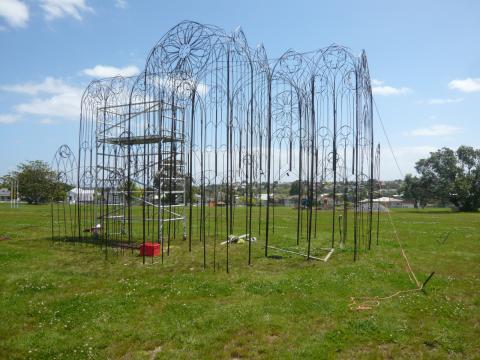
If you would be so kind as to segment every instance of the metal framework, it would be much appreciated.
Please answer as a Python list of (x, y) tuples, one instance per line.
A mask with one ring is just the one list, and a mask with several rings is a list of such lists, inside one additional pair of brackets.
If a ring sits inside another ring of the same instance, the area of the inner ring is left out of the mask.
[[(373, 235), (378, 233), (379, 216), (373, 211), (373, 193), (377, 191), (375, 177), (379, 175), (379, 150), (375, 152), (373, 128), (372, 95), (366, 53), (356, 57), (346, 48), (336, 45), (306, 53), (289, 50), (277, 59), (269, 59), (264, 47), (250, 48), (241, 29), (229, 34), (216, 27), (185, 20), (167, 32), (149, 53), (144, 70), (140, 75), (130, 78), (117, 77), (94, 81), (87, 88), (82, 98), (76, 179), (72, 182), (78, 190), (94, 195), (76, 198), (72, 237), (77, 241), (90, 242), (95, 231), (95, 239), (105, 245), (105, 255), (109, 246), (135, 247), (144, 242), (156, 242), (162, 245), (162, 257), (169, 254), (171, 242), (178, 238), (188, 241), (189, 252), (199, 242), (203, 247), (203, 266), (207, 267), (207, 247), (216, 264), (217, 244), (237, 233), (248, 233), (248, 264), (252, 262), (252, 235), (263, 242), (267, 257), (275, 244), (276, 188), (281, 182), (298, 181), (300, 189), (295, 201), (296, 213), (296, 234), (291, 245), (305, 246), (305, 256), (311, 259), (314, 239), (329, 250), (352, 239), (355, 260), (362, 249), (370, 249)], [(321, 238), (318, 219), (320, 211), (330, 211), (329, 236)], [(321, 210), (322, 195), (328, 190), (332, 195), (330, 210)], [(225, 246), (227, 272), (229, 268), (229, 240)]]
[(76, 232), (76, 207), (72, 206), (73, 200), (67, 192), (69, 188), (75, 186), (76, 182), (76, 174), (77, 164), (75, 156), (73, 152), (69, 146), (64, 144), (57, 149), (53, 158), (51, 167), (56, 175), (56, 181), (54, 187), (51, 192), (51, 226), (52, 240), (58, 239), (70, 241), (74, 241)]

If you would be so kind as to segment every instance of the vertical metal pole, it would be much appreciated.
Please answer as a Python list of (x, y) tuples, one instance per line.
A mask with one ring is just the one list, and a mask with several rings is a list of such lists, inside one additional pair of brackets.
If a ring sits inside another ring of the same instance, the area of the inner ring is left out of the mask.
[(333, 198), (332, 221), (332, 231), (331, 248), (334, 248), (335, 238), (335, 225), (336, 207), (337, 199), (336, 201), (337, 181), (337, 115), (336, 92), (336, 84), (334, 79), (333, 90), (333, 124), (334, 128), (333, 131), (333, 177), (334, 175), (333, 184)]
[(249, 202), (249, 219), (248, 232), (249, 236), (248, 237), (249, 241), (248, 258), (248, 264), (251, 265), (251, 259), (252, 225), (252, 218), (253, 196), (253, 179), (252, 175), (253, 171), (253, 132), (254, 110), (254, 89), (253, 85), (254, 81), (253, 69), (253, 65), (251, 63), (251, 90), (250, 105), (251, 103), (250, 110), (250, 153), (248, 159), (250, 162), (249, 176), (250, 176), (247, 187), (249, 187), (250, 191)]
[(355, 132), (355, 145), (354, 149), (355, 153), (354, 155), (355, 163), (355, 200), (354, 209), (355, 207), (354, 214), (354, 261), (356, 261), (358, 257), (358, 233), (357, 229), (358, 223), (358, 201), (359, 203), (358, 194), (359, 196), (358, 190), (359, 182), (358, 173), (358, 155), (359, 133), (359, 115), (360, 107), (359, 103), (360, 95), (359, 97), (358, 78), (358, 73), (356, 73), (356, 97)]
[(194, 130), (195, 104), (195, 97), (196, 93), (193, 89), (192, 95), (191, 112), (190, 135), (189, 163), (189, 222), (189, 252), (193, 251), (192, 250), (192, 235), (193, 201), (193, 188), (192, 184), (193, 180), (193, 152)]
[(226, 200), (226, 233), (227, 237), (226, 250), (226, 272), (229, 273), (229, 245), (230, 225), (231, 218), (229, 217), (230, 193), (229, 171), (229, 167), (233, 165), (229, 161), (229, 150), (231, 145), (230, 140), (230, 126), (231, 118), (230, 120), (231, 113), (230, 109), (231, 105), (230, 92), (230, 48), (227, 51), (227, 125), (227, 169)]
[[(381, 156), (380, 144), (378, 144), (377, 152), (378, 156), (377, 173), (378, 171), (378, 185), (379, 189), (381, 188), (380, 181), (381, 183), (380, 174), (380, 158), (381, 160), (380, 154)], [(380, 218), (380, 210), (379, 203), (377, 203), (377, 225), (376, 242), (377, 246), (379, 243), (379, 238)]]
[(269, 226), (270, 205), (271, 173), (271, 165), (272, 131), (272, 98), (271, 100), (272, 92), (272, 78), (271, 74), (268, 74), (268, 110), (267, 108), (268, 113), (267, 115), (268, 127), (267, 131), (268, 135), (267, 144), (267, 197), (266, 220), (266, 225), (265, 250), (265, 256), (268, 257)]
[(298, 188), (297, 211), (297, 228), (296, 241), (297, 247), (299, 244), (300, 237), (301, 219), (301, 207), (302, 185), (302, 154), (303, 150), (302, 139), (302, 108), (303, 104), (301, 100), (300, 94), (297, 94), (298, 98), (299, 122), (299, 165)]
[(370, 94), (369, 101), (369, 109), (370, 111), (368, 115), (369, 116), (368, 123), (370, 127), (370, 185), (369, 208), (369, 231), (368, 246), (368, 250), (372, 249), (371, 248), (372, 235), (373, 207), (373, 193), (374, 171), (374, 144), (373, 123), (372, 119), (373, 113), (373, 108), (372, 97)]
[(308, 237), (308, 241), (307, 260), (311, 259), (310, 258), (311, 246), (312, 224), (313, 204), (313, 194), (314, 168), (315, 158), (314, 154), (315, 144), (315, 79), (316, 78), (312, 77), (311, 84), (311, 125), (310, 134), (311, 138), (310, 161), (310, 173), (309, 196), (309, 218), (308, 231), (307, 235)]

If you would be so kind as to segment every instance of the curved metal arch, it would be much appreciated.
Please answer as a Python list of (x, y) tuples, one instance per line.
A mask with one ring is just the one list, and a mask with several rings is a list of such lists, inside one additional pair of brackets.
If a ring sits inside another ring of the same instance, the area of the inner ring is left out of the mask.
[[(63, 175), (63, 179), (62, 183), (72, 185), (76, 185), (76, 175), (77, 163), (76, 158), (72, 150), (68, 145), (64, 144), (59, 147), (56, 152), (52, 160), (52, 169), (58, 173)], [(60, 178), (57, 180), (61, 180)]]
[(312, 64), (312, 60), (303, 54), (290, 49), (284, 53), (281, 57), (274, 62), (272, 69), (274, 80), (282, 80), (290, 84), (297, 92), (299, 96), (305, 96), (305, 92), (310, 76)]
[(52, 160), (51, 167), (55, 174), (56, 179), (52, 193), (51, 206), (52, 224), (52, 240), (62, 238), (66, 240), (75, 239), (76, 227), (76, 207), (72, 204), (72, 200), (68, 196), (68, 191), (76, 186), (77, 182), (77, 162), (74, 154), (68, 145), (63, 144), (57, 149)]
[(356, 87), (356, 77), (358, 73), (358, 58), (354, 56), (348, 48), (334, 44), (326, 48), (317, 50), (312, 56), (311, 65), (311, 76), (319, 80), (322, 91), (328, 91), (330, 94), (334, 92), (339, 93), (336, 90), (344, 91), (346, 89), (355, 91)]
[(199, 77), (206, 66), (215, 47), (222, 43), (221, 39), (227, 38), (224, 32), (220, 28), (191, 21), (184, 21), (171, 28), (159, 41), (153, 48), (148, 55), (145, 67), (145, 72), (150, 73), (162, 74), (170, 76), (174, 75), (184, 80), (195, 79)]

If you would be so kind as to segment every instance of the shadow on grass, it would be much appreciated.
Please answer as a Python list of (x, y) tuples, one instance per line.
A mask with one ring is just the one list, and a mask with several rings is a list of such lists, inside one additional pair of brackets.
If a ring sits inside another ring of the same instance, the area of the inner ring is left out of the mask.
[(266, 257), (269, 259), (279, 260), (283, 259), (283, 256), (277, 255), (270, 255)]
[(67, 236), (68, 237), (62, 236), (58, 236), (51, 238), (53, 237), (46, 238), (53, 242), (58, 242), (78, 244), (84, 244), (93, 245), (101, 247), (105, 247), (105, 246), (113, 248), (134, 249), (138, 249), (141, 244), (132, 242), (131, 243), (118, 241), (106, 240), (100, 237), (96, 238), (92, 237), (87, 237), (83, 238)]

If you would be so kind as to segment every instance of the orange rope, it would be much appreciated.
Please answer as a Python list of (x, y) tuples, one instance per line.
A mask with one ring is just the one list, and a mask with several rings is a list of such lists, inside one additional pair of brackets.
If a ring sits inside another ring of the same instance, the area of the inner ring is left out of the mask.
[[(377, 297), (379, 296), (368, 298), (369, 297), (357, 298), (351, 297), (350, 299), (351, 301), (349, 305), (350, 310), (362, 311), (363, 310), (369, 310), (380, 305), (380, 301), (387, 300), (397, 296), (403, 293), (413, 292), (422, 290), (423, 287), (420, 284), (420, 287), (412, 289), (406, 290), (397, 291), (397, 292), (391, 295), (384, 297)], [(362, 300), (359, 304), (357, 300)]]
[[(394, 222), (389, 210), (387, 213), (395, 235), (395, 238), (401, 250), (402, 255), (405, 261), (408, 275), (410, 280), (416, 284), (416, 287), (412, 289), (398, 291), (391, 295), (384, 297), (368, 297), (358, 298), (351, 297), (350, 299), (351, 301), (349, 305), (350, 310), (354, 310), (358, 311), (369, 310), (380, 305), (380, 301), (387, 300), (397, 296), (398, 295), (403, 293), (407, 293), (422, 290), (423, 286), (418, 280), (412, 268), (408, 258), (405, 252), (401, 242)], [(382, 193), (382, 187), (379, 181), (380, 191)], [(356, 302), (361, 299), (360, 303)]]

